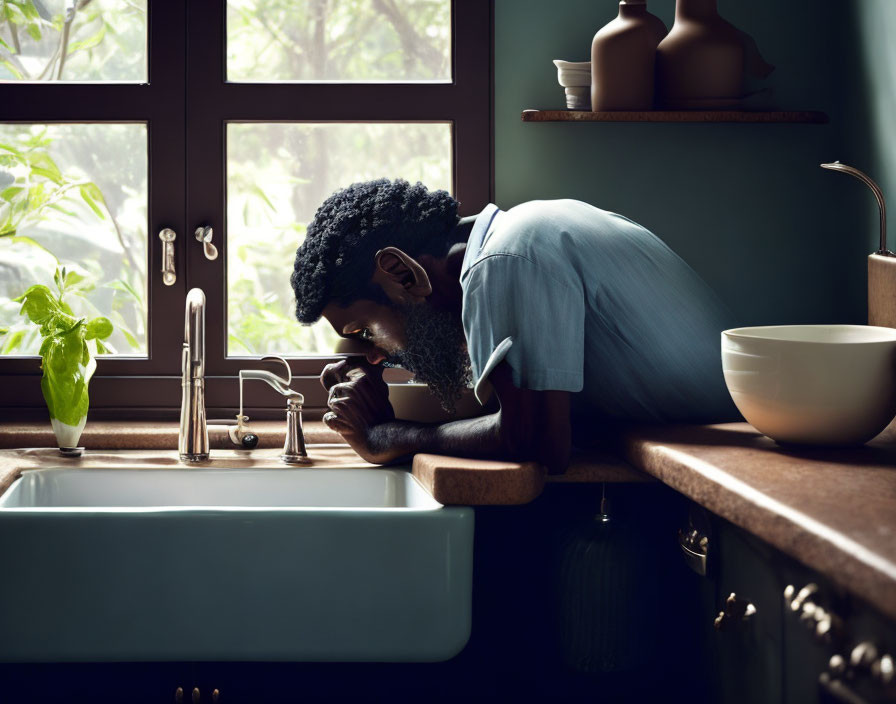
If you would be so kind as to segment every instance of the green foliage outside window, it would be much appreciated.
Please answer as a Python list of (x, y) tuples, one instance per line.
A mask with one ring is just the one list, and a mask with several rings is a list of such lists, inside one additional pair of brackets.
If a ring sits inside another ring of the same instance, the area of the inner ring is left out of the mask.
[[(128, 168), (140, 149), (145, 161), (145, 134), (134, 136), (135, 125), (0, 125), (0, 333), (0, 355), (39, 353), (39, 332), (21, 319), (15, 298), (33, 284), (51, 285), (54, 270), (62, 266), (84, 278), (70, 298), (76, 316), (108, 316), (116, 330), (105, 346), (114, 353), (147, 355), (146, 188), (145, 169)], [(228, 353), (235, 355), (330, 353), (338, 337), (325, 323), (305, 328), (295, 323), (289, 278), (294, 254), (317, 207), (333, 190), (358, 180), (402, 177), (438, 188), (451, 188), (451, 127), (442, 125), (373, 125), (352, 130), (306, 125), (280, 132), (246, 128), (228, 145), (228, 268)], [(229, 0), (227, 7), (227, 63), (229, 80), (450, 81), (450, 0)], [(146, 0), (0, 0), (0, 81), (145, 81)]]
[[(85, 177), (82, 169), (76, 171), (61, 168), (51, 153), (55, 146), (50, 127), (40, 125), (0, 125), (0, 316), (0, 354), (38, 354), (40, 343), (39, 331), (20, 318), (16, 298), (32, 285), (51, 286), (57, 268), (66, 266), (70, 277), (77, 277), (79, 285), (70, 291), (76, 314), (87, 318), (108, 317), (115, 323), (116, 335), (106, 351), (122, 354), (140, 352), (144, 347), (146, 321), (144, 297), (146, 263), (138, 252), (146, 246), (135, 246), (136, 238), (146, 239), (144, 231), (124, 232), (111, 211), (103, 192), (96, 182)], [(110, 127), (77, 125), (67, 129), (103, 129), (100, 133), (114, 144), (118, 138), (129, 142), (132, 135)], [(106, 239), (115, 239), (119, 253), (94, 246), (90, 239), (98, 233), (106, 233)], [(70, 139), (66, 146), (71, 149), (91, 150), (94, 140)], [(134, 207), (124, 203), (115, 207), (115, 211), (135, 213)], [(85, 154), (76, 153), (68, 155), (74, 162), (85, 163)], [(134, 192), (133, 201), (140, 202), (140, 192)], [(113, 174), (113, 178), (127, 181), (124, 175)]]

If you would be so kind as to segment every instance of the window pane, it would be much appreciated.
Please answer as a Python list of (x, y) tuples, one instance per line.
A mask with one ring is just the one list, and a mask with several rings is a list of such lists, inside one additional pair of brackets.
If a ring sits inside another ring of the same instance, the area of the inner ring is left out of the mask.
[(273, 124), (230, 124), (227, 129), (227, 232), (228, 356), (275, 354), (291, 355), (331, 353), (338, 338), (326, 320), (309, 327), (298, 324), (294, 316), (295, 303), (290, 281), (296, 249), (302, 242), (307, 225), (324, 199), (337, 190), (353, 183), (382, 177), (421, 181), (431, 189), (452, 190), (452, 146), (450, 123)]
[(146, 53), (147, 0), (26, 0), (5, 0), (0, 3), (0, 81), (129, 82), (147, 82)]
[(451, 80), (451, 0), (227, 0), (227, 73), (229, 81), (337, 81), (446, 82)]
[(106, 316), (115, 326), (107, 345), (114, 354), (146, 357), (147, 225), (147, 134), (145, 124), (0, 124), (0, 328), (9, 328), (0, 338), (0, 355), (35, 355), (41, 346), (38, 330), (19, 315), (20, 305), (13, 300), (33, 284), (42, 284), (59, 293), (53, 279), (57, 268), (65, 267), (69, 277), (64, 300), (76, 316)]

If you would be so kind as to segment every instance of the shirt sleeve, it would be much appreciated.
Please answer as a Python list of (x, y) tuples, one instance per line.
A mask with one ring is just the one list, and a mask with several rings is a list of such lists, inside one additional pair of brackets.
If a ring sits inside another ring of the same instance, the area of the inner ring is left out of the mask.
[(499, 362), (506, 359), (513, 372), (513, 383), (520, 389), (580, 392), (583, 386), (584, 340), (584, 294), (577, 277), (568, 282), (539, 266), (527, 257), (513, 254), (493, 254), (475, 263), (466, 274), (464, 281), (463, 322), (471, 360), (477, 398), (484, 404), (491, 392), (488, 376)]

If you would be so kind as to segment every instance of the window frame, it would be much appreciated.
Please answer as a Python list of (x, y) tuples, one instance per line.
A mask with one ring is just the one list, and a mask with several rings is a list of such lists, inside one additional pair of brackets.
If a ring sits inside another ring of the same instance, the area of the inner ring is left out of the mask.
[[(198, 287), (206, 291), (206, 401), (209, 418), (232, 416), (238, 403), (237, 372), (258, 363), (259, 357), (226, 357), (226, 123), (231, 122), (444, 122), (452, 124), (454, 196), (460, 201), (461, 215), (477, 214), (493, 197), (492, 0), (452, 0), (452, 81), (441, 83), (227, 83), (226, 78), (226, 0), (193, 0), (184, 4), (149, 1), (147, 15), (147, 84), (0, 84), (0, 122), (136, 122), (148, 124), (148, 358), (98, 358), (96, 372), (90, 384), (91, 418), (169, 419), (179, 415), (183, 307), (187, 288)], [(0, 382), (5, 390), (0, 406), (0, 419), (46, 418), (46, 411), (38, 380), (41, 375), (38, 357), (0, 358)], [(338, 357), (298, 355), (288, 357), (295, 381), (292, 386), (304, 394), (310, 417), (323, 413), (327, 399), (317, 379), (323, 367)], [(263, 384), (246, 385), (246, 413), (257, 418), (282, 416), (283, 399)], [(177, 282), (169, 287), (161, 284), (161, 244), (157, 233), (166, 226), (175, 230)], [(192, 233), (199, 225), (212, 225), (220, 257), (207, 261)]]

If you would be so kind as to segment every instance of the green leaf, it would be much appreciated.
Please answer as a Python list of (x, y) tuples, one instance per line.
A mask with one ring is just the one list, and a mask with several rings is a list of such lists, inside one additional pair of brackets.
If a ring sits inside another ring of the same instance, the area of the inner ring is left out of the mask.
[(57, 211), (62, 213), (67, 216), (75, 218), (77, 215), (75, 212), (64, 208), (57, 203), (49, 203), (46, 207)]
[(48, 287), (39, 284), (30, 287), (23, 295), (12, 300), (23, 303), (19, 314), (27, 317), (35, 324), (42, 325), (48, 321), (53, 315), (62, 312), (59, 300), (53, 294)]
[(13, 198), (26, 189), (21, 186), (10, 186), (0, 191), (0, 198), (8, 202), (12, 202)]
[(98, 317), (89, 321), (87, 325), (86, 335), (86, 339), (104, 339), (109, 337), (112, 333), (114, 329), (112, 324), (106, 317)]
[(40, 40), (42, 36), (39, 26), (36, 24), (29, 24), (26, 29), (27, 33), (35, 40)]
[(0, 39), (0, 46), (4, 47), (5, 49), (11, 53), (13, 53), (13, 48), (8, 44), (1, 38)]
[[(26, 331), (22, 330), (18, 330), (9, 335), (0, 351), (0, 354), (10, 354), (16, 350), (20, 345), (26, 334)], [(8, 329), (4, 329), (4, 333), (8, 331)]]
[(5, 67), (19, 80), (24, 79), (24, 74), (11, 62), (5, 59), (0, 59), (0, 65)]
[(100, 219), (105, 219), (105, 216), (96, 203), (87, 185), (82, 185), (79, 189), (82, 198)]
[(83, 50), (90, 49), (98, 45), (103, 39), (106, 33), (106, 29), (105, 25), (101, 25), (99, 31), (94, 34), (90, 37), (84, 40), (74, 42), (70, 44), (66, 55), (69, 56), (78, 51)]
[(13, 24), (22, 25), (27, 23), (27, 19), (21, 9), (13, 3), (8, 2), (5, 3), (6, 9), (6, 18)]
[(58, 167), (50, 156), (44, 152), (29, 152), (26, 157), (33, 173), (43, 176), (48, 179), (59, 185), (63, 185), (65, 181)]
[(40, 15), (33, 3), (33, 0), (27, 0), (22, 3), (18, 3), (23, 15), (28, 19), (34, 21), (40, 21)]
[(105, 199), (100, 188), (93, 182), (89, 182), (82, 185), (87, 189), (91, 197), (96, 201), (105, 205)]
[(64, 288), (68, 289), (72, 287), (85, 280), (87, 277), (75, 271), (71, 271), (66, 274), (63, 282)]
[(270, 209), (272, 211), (276, 212), (276, 209), (263, 190), (256, 183), (250, 187), (250, 192), (254, 193), (256, 196), (263, 200)]
[(142, 307), (142, 296), (126, 281), (122, 279), (116, 279), (105, 284), (106, 287), (126, 293), (133, 297), (136, 302)]
[(131, 332), (126, 328), (119, 326), (119, 328), (123, 335), (131, 346), (131, 347), (136, 349), (140, 347), (139, 343)]

